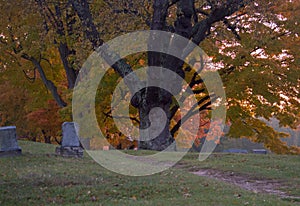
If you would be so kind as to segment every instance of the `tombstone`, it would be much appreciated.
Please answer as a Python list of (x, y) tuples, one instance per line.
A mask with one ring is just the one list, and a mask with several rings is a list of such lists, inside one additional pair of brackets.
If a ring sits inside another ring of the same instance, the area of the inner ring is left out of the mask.
[(6, 127), (0, 127), (0, 157), (4, 157), (11, 156), (21, 155), (21, 149), (18, 145), (16, 133), (16, 127), (14, 126), (8, 126)]
[(252, 153), (257, 154), (267, 154), (267, 150), (263, 149), (254, 149), (253, 148)]
[(231, 149), (223, 150), (224, 153), (237, 153), (246, 154), (249, 152), (247, 150), (243, 149), (229, 148)]
[(60, 155), (64, 157), (83, 157), (83, 149), (80, 145), (78, 134), (78, 128), (79, 128), (77, 124), (73, 122), (64, 122), (62, 126), (62, 141), (61, 146), (56, 148), (56, 154)]

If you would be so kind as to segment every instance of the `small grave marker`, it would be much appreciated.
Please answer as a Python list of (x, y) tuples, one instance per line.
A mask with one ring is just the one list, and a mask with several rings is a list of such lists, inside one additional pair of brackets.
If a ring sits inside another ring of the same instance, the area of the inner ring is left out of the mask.
[(21, 152), (21, 148), (18, 145), (16, 131), (16, 127), (14, 126), (9, 126), (5, 127), (0, 127), (0, 157), (13, 156), (20, 155), (22, 151)]
[(56, 153), (64, 157), (83, 157), (83, 149), (80, 145), (78, 134), (78, 128), (79, 128), (77, 124), (73, 122), (64, 122), (62, 126), (62, 132), (63, 134), (61, 146), (56, 148)]
[(254, 149), (253, 148), (252, 153), (257, 154), (267, 154), (267, 150), (263, 149)]
[(237, 153), (246, 154), (249, 152), (247, 150), (243, 149), (230, 148), (230, 149), (225, 150), (222, 152), (227, 153)]

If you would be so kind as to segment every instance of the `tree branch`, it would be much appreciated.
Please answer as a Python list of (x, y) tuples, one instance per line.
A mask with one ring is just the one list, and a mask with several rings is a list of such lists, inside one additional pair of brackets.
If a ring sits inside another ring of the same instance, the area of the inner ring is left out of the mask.
[[(68, 59), (69, 54), (70, 54), (68, 46), (65, 39), (66, 32), (65, 31), (64, 24), (62, 18), (61, 8), (60, 7), (59, 2), (55, 2), (55, 13), (53, 12), (44, 0), (36, 0), (36, 1), (38, 5), (40, 14), (44, 17), (45, 22), (47, 22), (46, 19), (48, 19), (48, 20), (53, 27), (60, 40), (59, 39), (58, 48), (59, 52), (61, 61), (62, 61), (65, 71), (68, 83), (68, 87), (69, 89), (73, 89), (75, 85), (76, 78), (77, 76), (75, 71), (72, 67), (71, 69)], [(70, 25), (66, 25), (68, 26), (68, 30), (70, 33)], [(68, 14), (67, 17), (69, 17)], [(56, 38), (55, 41), (56, 43)]]
[[(195, 109), (197, 106), (202, 104), (210, 99), (210, 95), (209, 97), (208, 95), (204, 97), (199, 100), (198, 102), (193, 105), (189, 112), (195, 110)], [(172, 108), (171, 109), (170, 119), (172, 119), (178, 110), (179, 109), (179, 105), (176, 105)], [(181, 101), (182, 104), (185, 99), (184, 97), (183, 101), (181, 98), (180, 102), (181, 100), (182, 102)], [(211, 104), (211, 101), (210, 102)]]
[[(89, 6), (87, 0), (70, 0), (71, 3), (79, 18), (84, 29), (84, 32), (89, 41), (91, 42), (93, 47), (99, 54), (109, 65), (112, 65), (112, 67), (123, 79), (127, 75), (133, 72), (131, 65), (127, 64), (125, 60), (120, 58), (117, 54), (113, 52), (108, 50), (108, 48), (102, 47), (104, 41), (100, 37), (100, 35), (93, 21)], [(131, 79), (126, 78), (125, 84), (126, 83), (131, 92), (136, 91), (135, 87), (136, 88), (142, 88), (142, 84), (138, 77), (134, 74)], [(133, 106), (137, 107), (140, 102), (139, 94), (135, 94), (137, 102)], [(102, 49), (97, 48), (99, 47)]]
[(228, 30), (229, 28), (232, 33), (233, 33), (237, 40), (241, 40), (241, 38), (239, 34), (238, 34), (236, 30), (236, 26), (235, 25), (231, 25), (226, 18), (224, 21), (223, 19), (223, 23), (227, 26)]
[(213, 24), (220, 21), (223, 21), (226, 17), (231, 15), (238, 11), (238, 10), (254, 0), (227, 0), (219, 6), (220, 5), (214, 5), (208, 17), (199, 22), (199, 23), (195, 24), (192, 30), (191, 39), (192, 41), (195, 45), (189, 44), (185, 49), (183, 57), (187, 57), (194, 48), (195, 46), (200, 44), (207, 36), (210, 32), (210, 29)]
[(132, 117), (122, 116), (112, 116), (111, 114), (111, 110), (107, 112), (103, 112), (103, 113), (106, 117), (120, 119), (129, 119), (134, 121), (139, 124), (140, 122), (136, 117)]
[(182, 124), (183, 124), (193, 116), (201, 111), (209, 109), (210, 104), (211, 106), (211, 101), (208, 101), (208, 102), (199, 107), (200, 108), (194, 111), (192, 108), (184, 117), (181, 118), (171, 130), (171, 133), (173, 137), (177, 131), (178, 131)]
[(24, 59), (31, 62), (35, 66), (39, 73), (42, 80), (42, 81), (46, 87), (51, 93), (53, 97), (57, 103), (60, 107), (64, 107), (68, 105), (63, 101), (58, 93), (57, 88), (52, 81), (47, 79), (46, 75), (39, 61), (33, 57), (23, 53), (21, 56)]
[(23, 70), (23, 72), (27, 80), (32, 83), (36, 80), (36, 68), (33, 69), (34, 73), (34, 75), (35, 76), (31, 77), (27, 74), (25, 70)]

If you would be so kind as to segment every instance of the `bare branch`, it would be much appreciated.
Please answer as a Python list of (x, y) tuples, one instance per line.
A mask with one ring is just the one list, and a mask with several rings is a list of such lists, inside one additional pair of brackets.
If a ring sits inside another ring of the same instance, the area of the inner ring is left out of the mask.
[(195, 10), (196, 14), (199, 14), (197, 13), (204, 15), (205, 16), (209, 16), (209, 13), (205, 11), (202, 9), (199, 8)]
[(129, 119), (133, 121), (134, 121), (139, 124), (141, 122), (135, 117), (121, 116), (112, 116), (111, 114), (111, 110), (107, 112), (103, 112), (103, 113), (106, 117), (120, 119)]
[(28, 55), (24, 53), (20, 56), (24, 59), (31, 62), (34, 65), (38, 71), (43, 82), (46, 87), (51, 93), (53, 97), (57, 103), (60, 107), (64, 107), (67, 105), (62, 99), (58, 93), (57, 88), (51, 80), (47, 79), (46, 75), (43, 69), (43, 68), (38, 60), (33, 57)]
[(209, 106), (211, 105), (211, 101), (209, 101), (207, 102), (201, 106), (197, 110), (193, 110), (191, 109), (185, 116), (181, 118), (171, 130), (171, 133), (174, 137), (174, 135), (178, 130), (181, 126), (183, 124), (193, 116), (199, 113), (199, 111), (209, 110)]
[[(71, 3), (79, 18), (84, 29), (84, 32), (87, 38), (92, 44), (93, 47), (109, 65), (112, 65), (112, 68), (123, 78), (130, 73), (134, 72), (131, 67), (125, 60), (120, 58), (117, 54), (111, 51), (107, 48), (101, 47), (104, 42), (100, 37), (100, 35), (94, 23), (89, 6), (87, 0), (70, 0)], [(136, 75), (132, 75), (132, 77), (129, 81), (129, 79), (125, 82), (131, 91), (135, 91), (135, 87), (142, 88), (141, 83), (139, 79)], [(119, 60), (116, 63), (115, 60)]]
[(241, 38), (239, 34), (238, 34), (236, 30), (236, 26), (235, 25), (231, 25), (226, 18), (224, 21), (223, 19), (223, 23), (227, 26), (228, 30), (229, 28), (232, 33), (233, 33), (237, 40), (241, 40)]
[(25, 70), (23, 70), (23, 72), (26, 78), (29, 82), (34, 83), (36, 79), (36, 69), (35, 68), (33, 69), (34, 75), (35, 76), (31, 77), (29, 76)]

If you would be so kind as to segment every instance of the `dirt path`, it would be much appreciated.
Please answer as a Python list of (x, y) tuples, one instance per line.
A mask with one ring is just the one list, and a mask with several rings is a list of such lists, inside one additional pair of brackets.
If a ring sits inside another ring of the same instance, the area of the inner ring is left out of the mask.
[(231, 172), (226, 172), (217, 170), (209, 169), (200, 169), (202, 170), (193, 171), (192, 173), (199, 176), (207, 177), (225, 182), (236, 185), (244, 189), (257, 193), (265, 193), (275, 195), (280, 197), (283, 198), (295, 199), (300, 200), (300, 197), (297, 197), (289, 195), (286, 192), (279, 190), (288, 187), (284, 185), (284, 183), (277, 180), (258, 179), (245, 175), (238, 174)]

